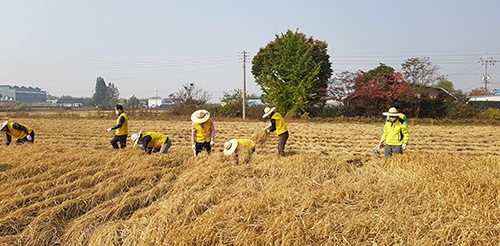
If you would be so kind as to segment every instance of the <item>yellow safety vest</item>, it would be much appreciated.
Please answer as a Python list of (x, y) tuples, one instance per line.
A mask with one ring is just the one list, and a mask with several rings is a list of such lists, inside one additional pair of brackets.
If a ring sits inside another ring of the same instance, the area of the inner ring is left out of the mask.
[(276, 123), (276, 134), (279, 135), (288, 131), (285, 123), (283, 118), (280, 113), (275, 112), (271, 118), (271, 119), (275, 119)]
[(195, 138), (196, 136), (196, 142), (201, 143), (206, 142), (210, 142), (211, 140), (211, 134), (212, 132), (210, 126), (210, 121), (207, 121), (201, 124), (197, 123), (194, 123), (194, 128), (195, 126), (196, 133)]
[[(15, 129), (13, 127), (14, 122), (10, 123), (8, 123), (7, 126), (9, 131), (8, 131), (5, 133), (15, 138), (20, 139), (21, 139), (27, 136), (27, 135), (24, 131)], [(28, 131), (28, 133), (30, 133), (34, 130), (28, 126), (21, 124), (17, 123), (20, 125), (25, 127)]]
[(168, 136), (165, 135), (157, 132), (144, 132), (143, 134), (142, 132), (142, 137), (150, 136), (151, 137), (151, 141), (148, 143), (147, 147), (150, 148), (156, 148), (154, 149), (161, 148), (161, 147), (166, 141), (168, 137)]
[(250, 150), (254, 149), (256, 145), (254, 141), (250, 139), (237, 139), (238, 144), (236, 150), (234, 151), (242, 150), (240, 149)]
[(128, 118), (125, 112), (122, 112), (118, 117), (116, 121), (116, 124), (119, 124), (120, 120), (120, 117), (124, 117), (125, 121), (124, 122), (120, 128), (116, 129), (115, 134), (115, 135), (120, 136), (124, 135), (128, 135)]

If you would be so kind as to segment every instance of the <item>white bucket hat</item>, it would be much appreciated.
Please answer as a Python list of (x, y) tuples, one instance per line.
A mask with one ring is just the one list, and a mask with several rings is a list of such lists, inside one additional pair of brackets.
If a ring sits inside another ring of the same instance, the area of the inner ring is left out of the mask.
[(0, 129), (0, 130), (4, 128), (8, 123), (8, 121), (4, 121), (1, 126)]
[(238, 145), (238, 143), (237, 139), (232, 139), (224, 143), (224, 149), (223, 151), (225, 155), (229, 155), (233, 154), (236, 149)]
[(389, 112), (383, 112), (382, 114), (385, 116), (400, 116), (403, 114), (399, 113), (398, 113), (397, 109), (395, 107), (391, 107), (388, 111)]
[(210, 113), (206, 110), (201, 109), (192, 113), (191, 118), (192, 121), (196, 123), (203, 123), (207, 121), (210, 117)]
[(267, 106), (264, 110), (264, 114), (262, 118), (265, 118), (271, 114), (275, 109), (275, 107), (270, 108), (268, 107)]
[(134, 146), (134, 149), (137, 144), (139, 140), (142, 133), (142, 130), (140, 130), (139, 133), (135, 134), (132, 134), (131, 136), (131, 140), (135, 142), (134, 143), (133, 148)]

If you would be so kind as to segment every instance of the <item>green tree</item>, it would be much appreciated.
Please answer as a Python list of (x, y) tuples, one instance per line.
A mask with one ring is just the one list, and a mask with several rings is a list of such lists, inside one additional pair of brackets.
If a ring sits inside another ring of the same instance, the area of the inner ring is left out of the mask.
[(294, 115), (299, 115), (305, 112), (316, 103), (324, 101), (325, 97), (328, 80), (332, 73), (326, 42), (315, 40), (312, 38), (307, 38), (304, 34), (289, 30), (284, 34), (275, 35), (275, 40), (267, 44), (266, 48), (261, 48), (252, 61), (252, 73), (257, 83), (263, 92), (262, 98), (265, 103), (275, 105), (277, 110), (285, 114)]
[(117, 88), (113, 83), (108, 83), (108, 85), (107, 86), (105, 81), (102, 77), (98, 77), (96, 80), (95, 92), (92, 98), (92, 105), (97, 106), (102, 109), (109, 109), (114, 107), (118, 101), (119, 93), (118, 89)]
[(108, 95), (107, 88), (105, 80), (101, 77), (98, 77), (96, 80), (95, 90), (93, 95), (92, 100), (94, 105), (97, 106), (106, 102), (107, 102), (108, 98)]
[(443, 88), (458, 99), (461, 100), (465, 99), (466, 95), (464, 94), (462, 90), (456, 89), (454, 87), (453, 83), (443, 76), (438, 77), (438, 81), (437, 86)]
[(140, 107), (140, 100), (134, 95), (132, 95), (127, 102), (127, 107), (133, 109), (141, 108)]

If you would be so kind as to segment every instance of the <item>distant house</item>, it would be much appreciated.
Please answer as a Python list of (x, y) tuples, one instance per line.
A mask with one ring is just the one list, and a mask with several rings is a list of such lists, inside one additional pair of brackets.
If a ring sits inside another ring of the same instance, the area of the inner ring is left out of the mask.
[(22, 86), (20, 87), (16, 86), (4, 85), (0, 85), (0, 101), (15, 102), (31, 102), (29, 103), (36, 102), (46, 102), (47, 96), (46, 92), (37, 87), (33, 88), (34, 87), (26, 87)]
[(492, 94), (488, 95), (470, 96), (466, 97), (469, 99), (467, 103), (472, 106), (479, 108), (487, 109), (488, 107), (500, 109), (500, 90), (496, 89), (494, 89)]
[(163, 108), (167, 108), (172, 106), (176, 104), (177, 102), (178, 101), (174, 98), (167, 98), (155, 97), (153, 98), (149, 98), (147, 104), (148, 107), (150, 108), (154, 108), (158, 107)]
[(60, 98), (62, 99), (58, 99), (56, 103), (58, 106), (67, 107), (81, 107), (85, 105), (86, 99), (84, 98)]
[(252, 99), (247, 99), (247, 105), (251, 106), (256, 105), (264, 105), (264, 104), (261, 99), (262, 98), (250, 98)]
[(446, 90), (440, 87), (423, 86), (419, 86), (423, 88), (420, 90), (420, 94), (417, 95), (417, 97), (420, 97), (421, 95), (425, 95), (429, 96), (430, 99), (436, 99), (439, 95), (443, 95), (446, 102), (447, 101), (456, 101), (459, 99), (458, 98)]

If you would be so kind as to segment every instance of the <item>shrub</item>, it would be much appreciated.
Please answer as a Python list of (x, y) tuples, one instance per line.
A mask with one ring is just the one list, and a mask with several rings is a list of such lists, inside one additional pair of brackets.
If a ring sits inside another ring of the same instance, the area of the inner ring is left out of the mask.
[(449, 105), (447, 111), (447, 118), (454, 119), (462, 119), (467, 118), (465, 119), (477, 118), (479, 113), (479, 110), (467, 104), (463, 103), (455, 103)]
[(500, 109), (491, 108), (491, 107), (487, 109), (482, 111), (480, 114), (480, 118), (487, 119), (493, 119), (500, 120)]

